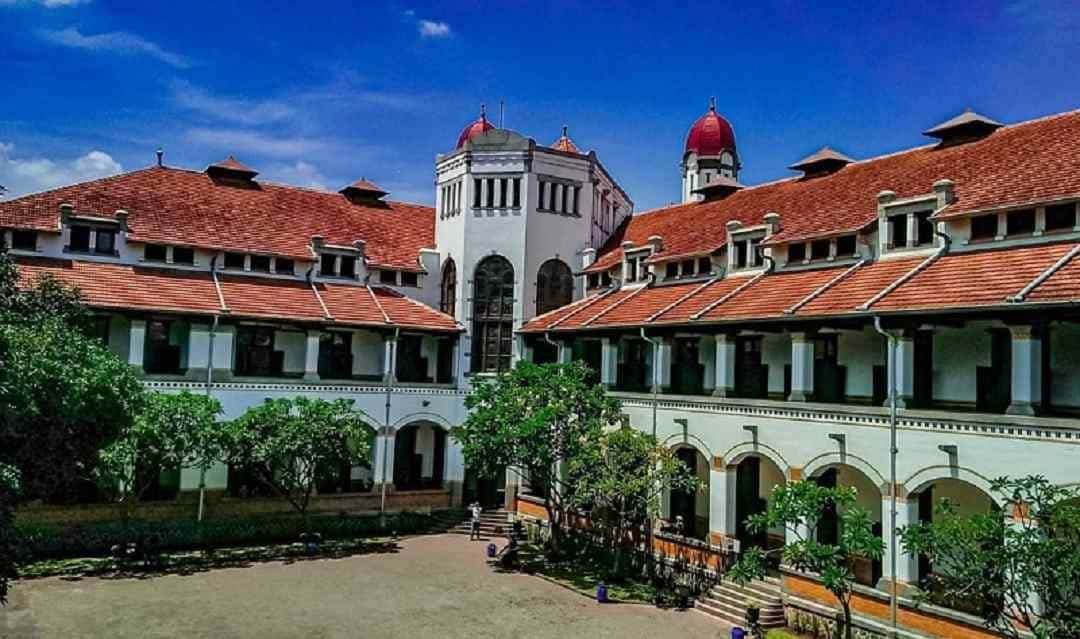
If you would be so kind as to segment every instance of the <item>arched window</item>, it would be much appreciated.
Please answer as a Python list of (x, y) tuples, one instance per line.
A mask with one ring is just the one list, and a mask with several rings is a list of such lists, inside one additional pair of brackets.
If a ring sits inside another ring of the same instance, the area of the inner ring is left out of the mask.
[(446, 261), (443, 268), (443, 272), (441, 288), (440, 309), (444, 313), (454, 316), (456, 311), (456, 289), (457, 281), (456, 264), (452, 258)]
[(569, 303), (573, 300), (574, 282), (570, 268), (563, 261), (556, 259), (550, 259), (540, 267), (537, 278), (536, 312), (538, 315), (556, 309)]
[(506, 258), (499, 256), (489, 256), (480, 262), (475, 272), (473, 287), (473, 332), (472, 371), (477, 372), (497, 372), (510, 368), (513, 331), (514, 275), (513, 266)]

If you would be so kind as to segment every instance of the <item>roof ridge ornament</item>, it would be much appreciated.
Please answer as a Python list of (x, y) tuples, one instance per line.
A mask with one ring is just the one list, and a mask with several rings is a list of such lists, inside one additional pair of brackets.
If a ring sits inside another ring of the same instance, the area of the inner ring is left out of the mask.
[(942, 145), (949, 145), (977, 140), (985, 137), (1005, 125), (967, 107), (964, 112), (932, 127), (924, 131), (924, 135), (939, 139)]
[(789, 169), (800, 171), (804, 173), (804, 177), (815, 177), (833, 173), (841, 169), (848, 164), (855, 162), (854, 159), (825, 145), (815, 152), (790, 165)]

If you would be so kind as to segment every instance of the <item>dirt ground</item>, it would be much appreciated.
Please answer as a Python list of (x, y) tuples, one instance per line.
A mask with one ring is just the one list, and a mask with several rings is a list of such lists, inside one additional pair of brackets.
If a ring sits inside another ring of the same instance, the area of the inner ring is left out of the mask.
[(484, 542), (470, 542), (461, 535), (437, 535), (402, 540), (398, 552), (286, 563), (277, 562), (179, 575), (132, 578), (41, 579), (16, 583), (8, 606), (0, 609), (0, 638), (62, 638), (87, 637), (131, 638), (260, 637), (466, 638), (473, 639), (519, 637), (613, 639), (676, 637), (713, 639), (731, 636), (729, 627), (697, 611), (666, 611), (643, 605), (603, 605), (537, 577), (493, 572), (484, 559)]

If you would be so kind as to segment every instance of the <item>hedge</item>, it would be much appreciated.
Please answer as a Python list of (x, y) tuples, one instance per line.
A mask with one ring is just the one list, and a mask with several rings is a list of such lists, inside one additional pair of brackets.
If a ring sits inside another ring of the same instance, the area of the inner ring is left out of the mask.
[[(193, 520), (151, 521), (131, 520), (126, 527), (122, 521), (98, 522), (63, 528), (46, 524), (16, 524), (16, 534), (20, 544), (18, 556), (21, 562), (58, 558), (107, 556), (115, 544), (156, 535), (161, 550), (178, 550), (295, 542), (305, 530), (303, 519), (295, 514), (206, 520), (200, 525)], [(402, 512), (386, 515), (385, 528), (380, 527), (379, 515), (348, 516), (344, 515), (311, 516), (308, 531), (321, 534), (324, 539), (348, 539), (389, 533), (408, 534), (428, 532), (438, 524), (438, 519), (430, 514)]]

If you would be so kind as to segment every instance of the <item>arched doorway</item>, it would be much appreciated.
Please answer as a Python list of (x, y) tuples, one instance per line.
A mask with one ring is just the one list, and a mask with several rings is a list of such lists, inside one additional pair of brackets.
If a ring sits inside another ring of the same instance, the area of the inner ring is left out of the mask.
[(446, 430), (430, 422), (419, 422), (399, 428), (395, 435), (393, 474), (394, 489), (400, 491), (438, 489), (444, 487), (446, 462)]
[(574, 287), (573, 275), (569, 266), (555, 257), (543, 263), (538, 272), (536, 286), (536, 314), (540, 315), (570, 303), (573, 299)]
[(514, 299), (514, 269), (510, 262), (502, 256), (492, 255), (482, 260), (476, 268), (473, 286), (472, 372), (499, 372), (510, 369), (512, 351)]
[[(964, 480), (955, 478), (941, 478), (924, 484), (909, 495), (909, 500), (918, 500), (918, 522), (923, 523), (933, 523), (941, 515), (937, 511), (940, 504), (947, 500), (955, 509), (956, 515), (960, 517), (1000, 512), (1000, 508), (990, 495), (981, 488)], [(935, 568), (929, 558), (921, 555), (918, 559), (918, 580), (921, 585), (926, 585)]]
[(693, 446), (684, 444), (678, 446), (674, 451), (676, 458), (682, 462), (698, 480), (699, 486), (697, 490), (670, 490), (668, 497), (668, 518), (672, 527), (679, 528), (677, 522), (682, 521), (681, 532), (685, 536), (703, 540), (708, 539), (710, 498), (709, 466), (707, 458)]
[(747, 520), (754, 515), (766, 512), (773, 489), (787, 480), (784, 473), (776, 463), (764, 455), (750, 454), (735, 464), (735, 533), (743, 548), (756, 547), (772, 549), (783, 545), (785, 532), (782, 528), (752, 532), (748, 529)]
[[(883, 531), (882, 506), (883, 502), (880, 488), (874, 481), (858, 468), (844, 464), (835, 464), (821, 469), (810, 479), (821, 486), (830, 488), (847, 487), (854, 488), (856, 495), (856, 504), (868, 512), (874, 534), (881, 538)], [(816, 536), (819, 543), (836, 545), (839, 541), (841, 533), (841, 516), (844, 512), (831, 503), (822, 515), (816, 530)], [(858, 583), (873, 587), (877, 585), (882, 575), (881, 559), (872, 560), (868, 559), (858, 560), (854, 568), (855, 578)]]

